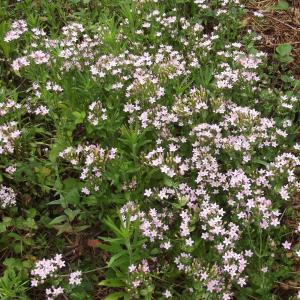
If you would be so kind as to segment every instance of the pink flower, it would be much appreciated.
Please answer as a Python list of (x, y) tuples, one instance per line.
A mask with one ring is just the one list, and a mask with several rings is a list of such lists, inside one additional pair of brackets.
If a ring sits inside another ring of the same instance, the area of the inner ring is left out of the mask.
[(72, 285), (78, 285), (80, 284), (82, 280), (81, 275), (82, 277), (82, 273), (81, 271), (77, 271), (72, 273), (69, 275), (69, 283)]
[(285, 247), (283, 248), (287, 250), (291, 249), (291, 243), (286, 240), (283, 244), (282, 242), (282, 246)]

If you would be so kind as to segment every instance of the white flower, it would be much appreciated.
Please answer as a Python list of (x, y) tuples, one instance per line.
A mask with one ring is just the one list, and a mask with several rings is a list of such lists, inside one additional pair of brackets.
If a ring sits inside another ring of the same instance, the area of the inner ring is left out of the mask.
[(130, 265), (128, 268), (129, 272), (132, 273), (136, 271), (136, 266), (134, 265)]
[(162, 294), (166, 297), (164, 298), (171, 298), (172, 296), (171, 292), (168, 290), (167, 290)]
[(78, 285), (80, 284), (82, 280), (81, 275), (82, 277), (82, 273), (81, 271), (77, 271), (72, 273), (69, 275), (69, 283), (72, 285)]

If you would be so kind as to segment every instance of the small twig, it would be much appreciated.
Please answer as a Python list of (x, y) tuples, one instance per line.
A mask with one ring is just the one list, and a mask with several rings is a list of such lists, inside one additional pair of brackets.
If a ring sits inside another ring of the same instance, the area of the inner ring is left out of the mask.
[[(278, 46), (282, 44), (283, 43), (275, 43), (277, 44), (273, 43), (275, 44), (258, 44), (257, 47), (261, 47), (272, 46)], [(299, 44), (300, 44), (300, 42), (287, 42), (292, 45)]]
[[(103, 269), (108, 269), (108, 268), (106, 265), (105, 267), (101, 267), (86, 271), (83, 271), (82, 274), (86, 274), (91, 273), (98, 271), (105, 270)], [(69, 277), (70, 274), (59, 274), (58, 277)]]
[(275, 21), (276, 21), (292, 29), (296, 31), (298, 31), (298, 28), (296, 28), (292, 26), (291, 25), (284, 22), (271, 16), (266, 16), (274, 20)]
[(300, 287), (298, 286), (293, 286), (279, 281), (275, 281), (275, 283), (280, 283), (278, 284), (284, 285), (290, 287), (294, 289), (296, 289), (300, 290)]
[(81, 273), (85, 274), (90, 273), (103, 270), (109, 268), (106, 266), (102, 267), (101, 267), (87, 271)]

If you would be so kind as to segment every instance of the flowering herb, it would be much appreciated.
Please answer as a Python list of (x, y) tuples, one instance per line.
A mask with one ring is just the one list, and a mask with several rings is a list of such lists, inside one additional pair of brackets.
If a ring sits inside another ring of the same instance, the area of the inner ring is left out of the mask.
[[(257, 43), (260, 39), (252, 29), (241, 29), (247, 12), (257, 21), (265, 15), (264, 10), (246, 12), (245, 0), (176, 0), (54, 1), (20, 1), (0, 4), (4, 19), (0, 26), (0, 50), (4, 55), (0, 78), (0, 216), (0, 251), (4, 261), (0, 284), (0, 299), (125, 299), (180, 299), (187, 300), (274, 299), (280, 296), (278, 283), (298, 281), (293, 268), (300, 255), (299, 239), (300, 225), (293, 229), (289, 225), (299, 223), (291, 204), (299, 189), (300, 147), (296, 140), (299, 112), (299, 83), (287, 70), (287, 60), (275, 60), (285, 47), (292, 56), (292, 46), (279, 47), (274, 57), (258, 48)], [(283, 296), (295, 299), (300, 296), (294, 290)]]

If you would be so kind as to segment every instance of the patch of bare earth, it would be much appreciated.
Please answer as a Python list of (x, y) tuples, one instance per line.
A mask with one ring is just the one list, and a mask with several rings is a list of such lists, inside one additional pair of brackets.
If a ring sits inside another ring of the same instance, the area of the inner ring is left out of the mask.
[[(300, 0), (293, 0), (289, 1), (290, 8), (287, 10), (280, 10), (275, 8), (279, 1), (273, 0), (255, 0), (248, 3), (246, 7), (250, 11), (244, 21), (244, 25), (249, 26), (254, 29), (257, 33), (261, 35), (262, 39), (259, 41), (258, 46), (260, 49), (269, 53), (274, 53), (276, 47), (281, 44), (288, 43), (293, 47), (292, 55), (294, 60), (289, 66), (296, 78), (300, 78)], [(263, 14), (263, 17), (256, 17), (253, 12), (258, 12)]]

